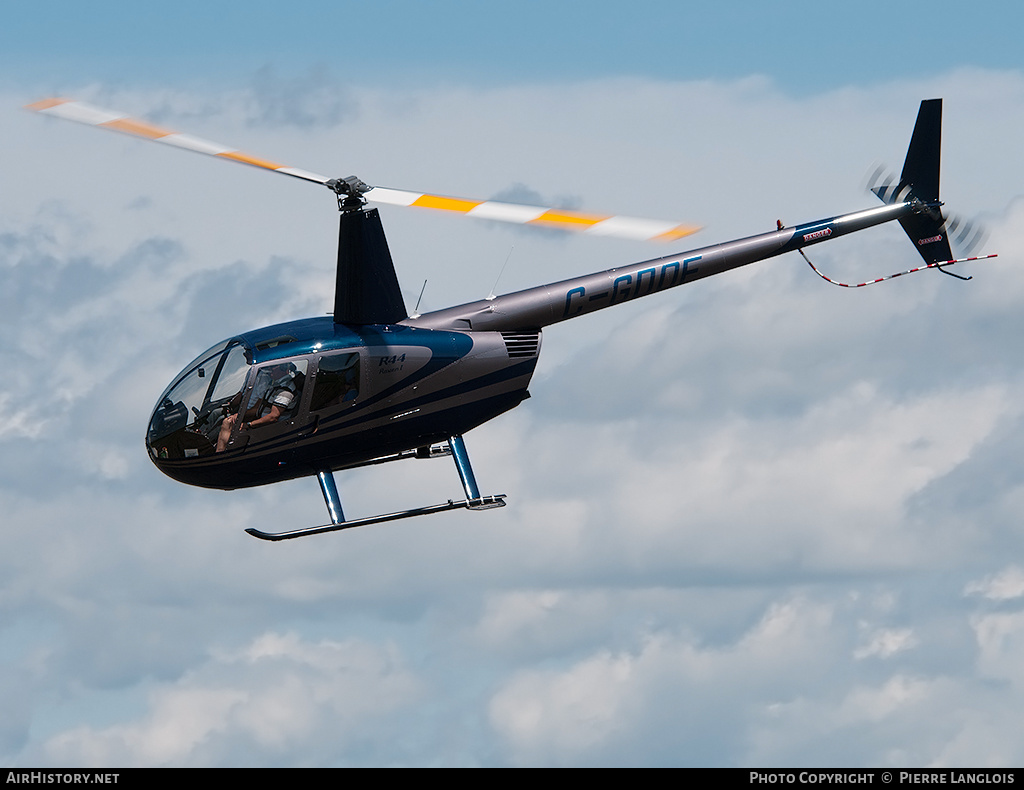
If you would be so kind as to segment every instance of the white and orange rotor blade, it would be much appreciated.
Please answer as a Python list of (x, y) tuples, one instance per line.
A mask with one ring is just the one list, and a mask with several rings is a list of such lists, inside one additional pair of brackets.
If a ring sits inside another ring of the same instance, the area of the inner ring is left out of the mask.
[(696, 232), (700, 227), (669, 222), (620, 216), (591, 214), (564, 209), (548, 208), (490, 200), (474, 200), (376, 187), (364, 193), (363, 197), (369, 201), (386, 204), (434, 209), (462, 214), (482, 219), (552, 228), (583, 233), (641, 240), (673, 241)]
[[(481, 219), (573, 231), (594, 235), (611, 236), (637, 240), (674, 241), (700, 230), (698, 226), (621, 216), (591, 214), (564, 209), (550, 208), (488, 200), (474, 200), (379, 187), (367, 188), (360, 183), (359, 197), (375, 203), (431, 209), (457, 213)], [(49, 98), (27, 105), (26, 109), (67, 120), (116, 131), (156, 142), (269, 170), (327, 186), (336, 192), (339, 181), (308, 171), (289, 167), (247, 154), (224, 145), (159, 127), (149, 122), (66, 98)]]
[(64, 98), (49, 98), (27, 105), (26, 109), (63, 119), (120, 132), (137, 137), (212, 156), (235, 161), (317, 183), (325, 184), (331, 179), (308, 171), (288, 167), (263, 159), (249, 155), (225, 145), (159, 127), (146, 121), (130, 117), (124, 114), (95, 107), (82, 102)]

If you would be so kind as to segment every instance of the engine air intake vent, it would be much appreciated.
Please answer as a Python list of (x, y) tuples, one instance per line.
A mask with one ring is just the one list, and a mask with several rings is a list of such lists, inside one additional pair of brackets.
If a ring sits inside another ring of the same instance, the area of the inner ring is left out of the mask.
[(534, 357), (538, 354), (540, 345), (540, 332), (501, 332), (509, 357), (513, 359)]

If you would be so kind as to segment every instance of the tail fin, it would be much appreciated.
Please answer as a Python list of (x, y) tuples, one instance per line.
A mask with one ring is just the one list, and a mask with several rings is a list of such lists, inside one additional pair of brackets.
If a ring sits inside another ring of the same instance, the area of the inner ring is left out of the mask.
[(886, 203), (909, 201), (921, 204), (921, 211), (900, 219), (899, 222), (927, 264), (952, 260), (952, 255), (947, 234), (946, 221), (940, 209), (939, 190), (942, 99), (922, 101), (899, 183), (890, 182), (874, 188), (873, 192)]
[(388, 324), (400, 322), (408, 315), (377, 209), (361, 210), (341, 212), (340, 222), (334, 315), (334, 322), (340, 324)]
[(901, 176), (901, 182), (909, 184), (915, 197), (925, 203), (937, 203), (939, 199), (940, 154), (942, 99), (922, 100), (914, 130)]

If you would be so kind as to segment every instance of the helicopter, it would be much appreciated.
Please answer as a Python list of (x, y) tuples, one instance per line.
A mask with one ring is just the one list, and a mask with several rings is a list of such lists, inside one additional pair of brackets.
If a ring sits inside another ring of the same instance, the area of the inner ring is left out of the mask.
[[(148, 455), (159, 471), (184, 484), (223, 490), (260, 486), (308, 476), (317, 477), (330, 520), (328, 524), (279, 532), (245, 530), (258, 539), (279, 541), (458, 509), (483, 510), (505, 506), (506, 494), (481, 494), (463, 435), (525, 401), (542, 345), (542, 331), (548, 326), (790, 252), (799, 252), (818, 275), (839, 286), (858, 287), (932, 268), (966, 281), (945, 267), (996, 256), (953, 258), (950, 239), (969, 247), (981, 241), (976, 227), (943, 214), (939, 193), (942, 99), (922, 100), (901, 175), (890, 176), (872, 188), (884, 205), (787, 227), (780, 220), (771, 231), (421, 314), (406, 308), (378, 210), (368, 203), (430, 208), (486, 219), (645, 240), (677, 241), (699, 230), (695, 226), (483, 200), (472, 200), (372, 186), (356, 177), (330, 178), (262, 159), (214, 142), (164, 129), (148, 122), (65, 98), (49, 98), (27, 106), (30, 110), (269, 170), (328, 187), (336, 196), (340, 217), (333, 314), (257, 328), (218, 342), (191, 361), (163, 391), (151, 415), (145, 439)], [(346, 519), (334, 472), (366, 466), (439, 457), (452, 457), (466, 498), (369, 517)], [(837, 282), (818, 271), (803, 248), (897, 220), (923, 259), (925, 265), (859, 284)]]

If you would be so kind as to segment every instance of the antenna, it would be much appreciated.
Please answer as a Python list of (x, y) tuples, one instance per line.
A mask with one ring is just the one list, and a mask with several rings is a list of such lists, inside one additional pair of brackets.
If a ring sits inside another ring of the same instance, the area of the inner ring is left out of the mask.
[(419, 309), (421, 300), (424, 293), (427, 282), (427, 280), (425, 279), (415, 306), (410, 318), (416, 318), (420, 317)]
[(498, 276), (495, 281), (489, 294), (485, 299), (489, 301), (496, 298), (496, 287), (510, 259), (511, 255), (514, 250), (514, 245), (512, 245), (504, 263), (499, 272)]

